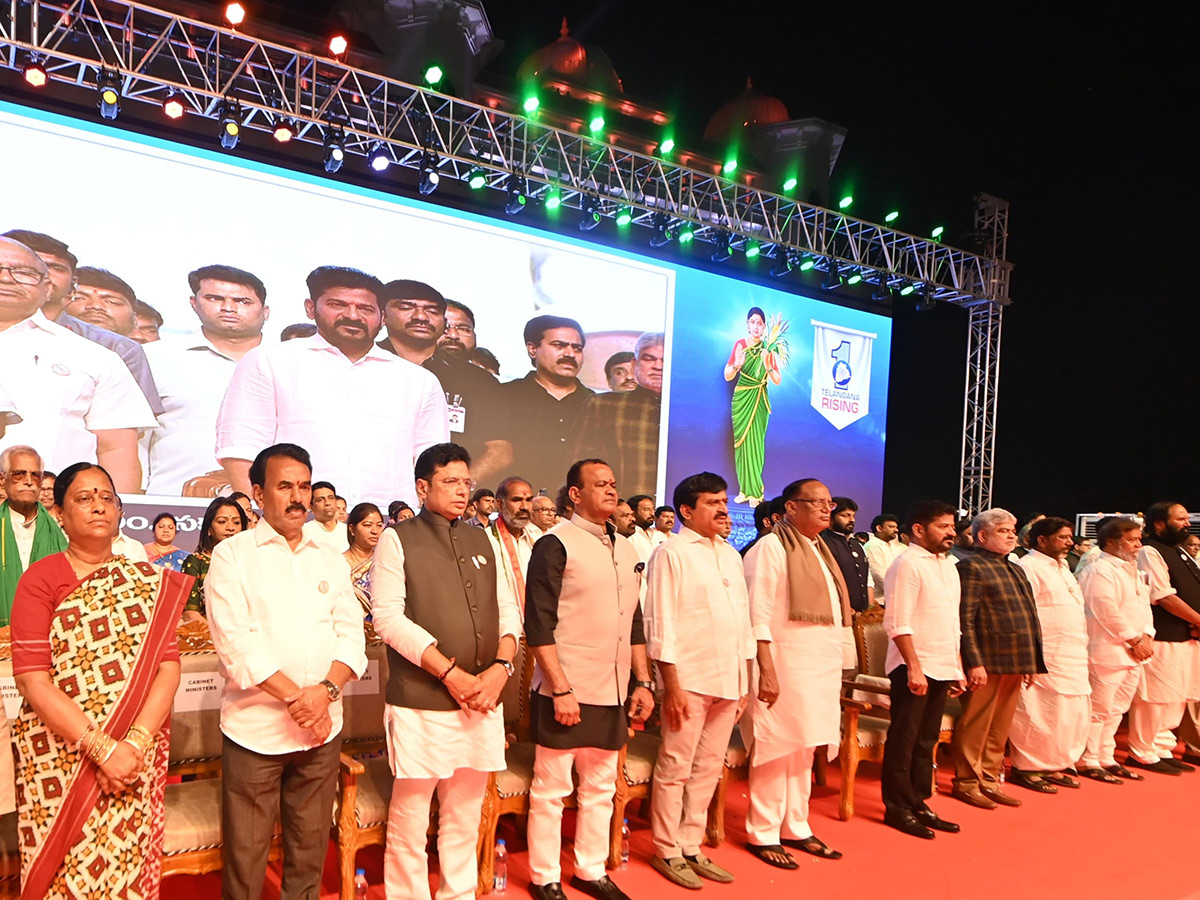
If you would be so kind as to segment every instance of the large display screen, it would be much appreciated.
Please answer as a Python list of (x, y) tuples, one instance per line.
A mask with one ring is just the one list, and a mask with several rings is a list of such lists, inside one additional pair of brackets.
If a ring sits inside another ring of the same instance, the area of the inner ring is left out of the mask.
[[(553, 497), (574, 458), (598, 455), (612, 461), (622, 496), (649, 493), (666, 505), (679, 478), (705, 468), (725, 475), (742, 516), (793, 478), (814, 475), (874, 514), (881, 495), (890, 319), (524, 226), (403, 198), (119, 130), (0, 102), (0, 141), (21, 163), (20, 177), (8, 179), (0, 231), (29, 231), (69, 246), (67, 266), (50, 243), (35, 248), (51, 270), (43, 285), (16, 285), (10, 273), (0, 276), (0, 417), (7, 421), (0, 447), (29, 443), (53, 472), (85, 457), (119, 469), (129, 528), (139, 532), (150, 508), (204, 506), (215, 493), (247, 486), (246, 462), (268, 443), (291, 439), (312, 451), (315, 479), (332, 481), (349, 502), (414, 500), (411, 460), (425, 445), (449, 437), (469, 447), (480, 487), (516, 473)], [(134, 298), (161, 314), (160, 340), (133, 346), (151, 316)], [(9, 247), (0, 265), (20, 265)], [(30, 310), (37, 295), (45, 301), (44, 312)]]

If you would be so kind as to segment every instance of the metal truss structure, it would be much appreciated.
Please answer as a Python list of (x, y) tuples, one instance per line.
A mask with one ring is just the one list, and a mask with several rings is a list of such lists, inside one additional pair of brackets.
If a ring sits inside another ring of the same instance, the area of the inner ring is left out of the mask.
[(664, 237), (688, 227), (697, 239), (738, 250), (755, 243), (781, 273), (800, 263), (824, 271), (831, 286), (857, 277), (875, 287), (879, 297), (917, 290), (922, 298), (967, 307), (971, 318), (962, 494), (968, 510), (990, 490), (1001, 307), (1008, 302), (1008, 267), (1004, 259), (1008, 204), (999, 200), (977, 215), (976, 228), (993, 236), (986, 253), (971, 252), (743, 184), (715, 172), (624, 149), (600, 139), (543, 124), (535, 112), (523, 115), (488, 107), (353, 67), (334, 57), (301, 50), (134, 2), (115, 0), (0, 0), (0, 69), (41, 65), (48, 81), (95, 89), (101, 82), (118, 86), (121, 101), (160, 105), (172, 97), (183, 104), (186, 114), (212, 119), (215, 143), (221, 119), (235, 118), (241, 129), (274, 132), (282, 123), (290, 127), (293, 141), (342, 148), (348, 162), (382, 152), (398, 165), (458, 179), (481, 173), (488, 188), (545, 198), (592, 216), (629, 218)]

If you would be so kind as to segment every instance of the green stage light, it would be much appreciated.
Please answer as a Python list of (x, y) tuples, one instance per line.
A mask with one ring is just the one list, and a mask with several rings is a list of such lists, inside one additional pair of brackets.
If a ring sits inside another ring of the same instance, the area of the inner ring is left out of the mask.
[(722, 170), (724, 174), (729, 175), (736, 171), (738, 164), (737, 159), (729, 159), (724, 164)]
[(444, 72), (440, 66), (435, 64), (428, 67), (425, 71), (423, 76), (425, 81), (429, 86), (434, 87), (440, 83), (444, 76)]
[(476, 190), (483, 188), (486, 184), (486, 171), (479, 167), (474, 167), (467, 173), (466, 180), (471, 189)]
[(913, 293), (915, 289), (915, 285), (910, 282), (904, 285), (899, 292), (901, 296), (907, 296)]
[(845, 195), (839, 202), (839, 209), (846, 209), (850, 207), (853, 203), (853, 199), (852, 195)]
[(885, 220), (886, 223), (892, 223), (897, 219), (899, 215), (899, 211), (891, 211), (886, 215)]
[(847, 280), (847, 285), (854, 285), (862, 281), (862, 276), (857, 272), (851, 276)]
[(801, 271), (808, 271), (814, 268), (815, 264), (815, 260), (811, 257), (806, 259), (801, 263), (799, 267)]
[(690, 223), (684, 223), (680, 228), (678, 238), (679, 244), (684, 244), (689, 243), (694, 240), (695, 234), (694, 226)]
[(562, 199), (560, 191), (556, 188), (552, 188), (547, 194), (545, 200), (545, 204), (546, 208), (552, 210), (556, 209), (561, 205)]
[(798, 179), (794, 177), (789, 177), (783, 184), (783, 191), (788, 192), (794, 190), (798, 184)]
[(632, 223), (633, 215), (633, 210), (629, 207), (622, 207), (617, 214), (615, 218), (616, 224), (621, 227), (627, 226)]
[(761, 249), (759, 243), (756, 241), (751, 240), (746, 244), (745, 251), (745, 256), (748, 258), (754, 258), (760, 255)]
[(522, 107), (525, 112), (531, 114), (535, 112), (539, 108), (540, 102), (537, 96), (528, 96), (523, 102)]
[(933, 229), (931, 234), (932, 238), (937, 239), (941, 237), (944, 232), (943, 226), (938, 226)]
[(660, 143), (659, 148), (660, 153), (667, 154), (671, 152), (675, 147), (675, 142), (672, 137), (667, 137)]
[(605, 125), (605, 121), (603, 117), (604, 116), (596, 115), (589, 121), (589, 130), (593, 133), (601, 132)]

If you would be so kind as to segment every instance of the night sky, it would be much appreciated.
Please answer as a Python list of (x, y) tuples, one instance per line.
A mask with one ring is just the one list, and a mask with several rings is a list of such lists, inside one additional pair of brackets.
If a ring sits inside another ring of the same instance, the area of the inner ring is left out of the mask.
[[(900, 208), (898, 227), (921, 235), (944, 223), (947, 243), (967, 245), (976, 192), (986, 191), (1011, 201), (1009, 257), (1016, 267), (1004, 323), (994, 501), (1023, 517), (1034, 509), (1071, 518), (1079, 511), (1135, 511), (1169, 495), (1200, 510), (1194, 467), (1200, 272), (1196, 251), (1194, 153), (1185, 154), (1184, 135), (1197, 132), (1196, 75), (1181, 23), (1091, 9), (1014, 15), (1012, 7), (969, 4), (894, 7), (881, 15), (872, 5), (768, 4), (687, 4), (524, 0), (485, 4), (495, 34), (508, 45), (479, 79), (507, 86), (527, 53), (554, 40), (564, 13), (574, 36), (607, 52), (623, 80), (626, 94), (677, 113), (680, 145), (700, 134), (709, 115), (752, 78), (757, 89), (782, 99), (794, 118), (819, 116), (849, 128), (832, 186), (853, 185), (855, 215), (879, 221), (888, 209)], [(899, 513), (917, 496), (957, 500), (965, 359), (965, 312), (950, 307), (916, 315), (907, 300), (897, 300), (884, 505)], [(294, 4), (321, 16), (331, 3)]]

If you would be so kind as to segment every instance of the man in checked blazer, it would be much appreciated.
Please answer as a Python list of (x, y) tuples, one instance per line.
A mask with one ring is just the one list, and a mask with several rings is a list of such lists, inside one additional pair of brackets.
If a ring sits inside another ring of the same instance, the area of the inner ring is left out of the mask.
[(1017, 542), (1017, 519), (1005, 509), (993, 508), (978, 514), (971, 524), (975, 550), (959, 563), (962, 667), (966, 675), (968, 693), (963, 695), (963, 712), (956, 722), (953, 743), (956, 770), (952, 796), (978, 808), (993, 809), (998, 805), (1019, 806), (1023, 802), (1000, 791), (1005, 745), (1022, 686), (1030, 684), (1035, 674), (1046, 672), (1034, 593), (1023, 571), (1009, 556)]

